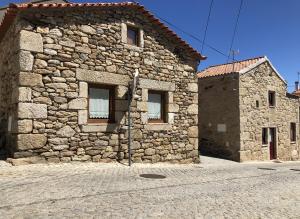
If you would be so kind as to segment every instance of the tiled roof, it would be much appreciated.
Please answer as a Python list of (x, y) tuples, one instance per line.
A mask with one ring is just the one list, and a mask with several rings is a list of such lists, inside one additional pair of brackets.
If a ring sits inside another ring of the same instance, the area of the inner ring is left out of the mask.
[(260, 56), (262, 57), (257, 57), (245, 60), (233, 62), (233, 63), (224, 64), (211, 66), (207, 68), (202, 71), (198, 72), (198, 74), (197, 74), (199, 78), (211, 77), (214, 76), (223, 75), (227, 74), (240, 72), (242, 70), (250, 67), (265, 58), (264, 56)]
[(35, 8), (36, 9), (59, 8), (63, 9), (64, 8), (100, 8), (105, 7), (109, 8), (118, 7), (122, 7), (133, 8), (140, 11), (143, 14), (153, 23), (159, 26), (162, 31), (171, 39), (173, 39), (181, 46), (191, 53), (192, 55), (200, 60), (204, 60), (207, 58), (203, 56), (198, 52), (194, 49), (186, 42), (164, 24), (158, 19), (154, 17), (152, 13), (139, 4), (131, 2), (122, 2), (120, 3), (72, 3), (50, 4), (10, 4), (7, 10), (3, 20), (0, 26), (0, 41), (2, 40), (6, 32), (9, 28), (13, 21), (19, 11)]
[[(47, 3), (47, 4), (54, 3), (70, 3), (66, 0), (24, 0), (24, 3), (36, 3), (34, 4), (40, 3), (38, 4)], [(7, 5), (6, 7), (4, 7), (0, 8), (0, 20), (1, 22), (4, 17), (6, 11), (8, 7)]]
[(297, 90), (292, 93), (292, 94), (296, 96), (300, 97), (300, 90)]

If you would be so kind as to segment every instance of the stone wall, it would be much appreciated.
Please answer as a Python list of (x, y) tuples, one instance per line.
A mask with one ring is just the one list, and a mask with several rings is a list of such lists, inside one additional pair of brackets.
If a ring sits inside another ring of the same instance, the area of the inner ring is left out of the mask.
[(229, 75), (203, 78), (199, 78), (199, 130), (200, 150), (201, 154), (206, 154), (218, 157), (239, 161), (238, 151), (240, 147), (239, 116), (239, 74), (231, 74)]
[[(262, 146), (262, 128), (267, 127), (275, 127), (277, 130), (277, 158), (284, 160), (292, 160), (299, 159), (299, 103), (298, 98), (292, 98), (287, 96), (286, 84), (280, 79), (268, 63), (266, 62), (240, 77), (240, 104), (241, 126), (241, 149), (240, 153), (241, 161), (250, 160), (270, 160), (270, 155), (268, 146)], [(291, 143), (290, 138), (290, 123), (294, 121), (297, 125), (297, 140), (295, 143)], [(268, 104), (268, 91), (275, 91), (276, 95), (276, 105), (274, 108), (270, 108)], [(259, 104), (259, 107), (256, 106), (256, 100)]]
[[(234, 74), (203, 78), (199, 79), (199, 124), (200, 152), (237, 161), (262, 160), (270, 160), (270, 156), (269, 145), (262, 145), (262, 128), (277, 128), (277, 134), (276, 138), (277, 142), (276, 149), (278, 158), (282, 160), (299, 160), (299, 99), (294, 96), (287, 94), (286, 84), (274, 71), (267, 61), (249, 72), (240, 75)], [(276, 107), (269, 107), (268, 100), (268, 91), (275, 91), (276, 95)], [(290, 123), (296, 123), (297, 142), (291, 142), (290, 137)]]
[(13, 127), (17, 120), (17, 113), (18, 93), (18, 73), (24, 66), (20, 65), (19, 60), (23, 61), (23, 55), (18, 49), (18, 28), (21, 28), (17, 25), (13, 24), (0, 44), (0, 150), (5, 148), (10, 150), (8, 152), (12, 151), (16, 143), (15, 136), (13, 132)]
[[(133, 162), (155, 162), (164, 161), (185, 163), (199, 161), (198, 150), (198, 113), (197, 109), (198, 95), (197, 80), (195, 74), (198, 61), (181, 48), (164, 34), (156, 25), (150, 23), (144, 15), (132, 9), (111, 8), (113, 9), (65, 9), (40, 11), (36, 9), (26, 10), (20, 15), (19, 19), (27, 22), (20, 33), (20, 48), (24, 59), (29, 60), (20, 73), (20, 100), (18, 114), (18, 142), (14, 157), (32, 157), (36, 156), (51, 162), (86, 161), (90, 160), (103, 162), (126, 159), (128, 143), (127, 118), (127, 86), (137, 68), (140, 72), (140, 82), (137, 88), (137, 93), (140, 97), (132, 101), (133, 145)], [(87, 95), (89, 83), (98, 84), (107, 84), (115, 86), (116, 99), (115, 124), (88, 124), (87, 119)], [(161, 124), (148, 124), (147, 117), (147, 98), (149, 89), (165, 91), (167, 98), (167, 123)], [(124, 41), (125, 28), (127, 24), (136, 26), (140, 28), (141, 43), (139, 47), (127, 45)]]

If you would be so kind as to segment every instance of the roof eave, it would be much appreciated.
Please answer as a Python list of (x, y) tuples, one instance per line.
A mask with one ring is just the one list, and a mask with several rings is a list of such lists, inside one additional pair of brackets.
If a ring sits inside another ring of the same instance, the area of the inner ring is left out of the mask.
[(253, 64), (248, 66), (248, 67), (242, 69), (238, 72), (242, 75), (245, 74), (255, 68), (261, 64), (265, 62), (268, 62), (273, 70), (274, 70), (278, 77), (287, 85), (287, 82), (286, 81), (276, 69), (271, 62), (265, 55), (262, 59), (257, 62)]

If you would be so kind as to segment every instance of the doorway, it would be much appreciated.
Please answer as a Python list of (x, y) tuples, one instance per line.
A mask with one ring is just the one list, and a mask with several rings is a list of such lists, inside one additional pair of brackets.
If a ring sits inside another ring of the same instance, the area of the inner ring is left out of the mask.
[(269, 128), (269, 148), (270, 156), (270, 160), (276, 159), (277, 158), (276, 143), (276, 128)]

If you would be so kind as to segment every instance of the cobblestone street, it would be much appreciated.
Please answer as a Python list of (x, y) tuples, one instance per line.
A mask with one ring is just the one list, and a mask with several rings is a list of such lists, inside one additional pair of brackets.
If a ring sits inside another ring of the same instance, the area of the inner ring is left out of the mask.
[[(13, 167), (6, 165), (0, 164), (0, 218), (60, 218), (64, 217), (87, 218), (300, 218), (300, 170), (300, 162), (272, 163), (251, 163), (243, 164), (203, 157), (201, 165), (143, 164), (135, 164), (130, 168), (121, 164), (77, 163), (69, 164), (41, 164)], [(165, 175), (166, 179), (148, 179), (138, 176), (144, 173), (152, 173)]]

